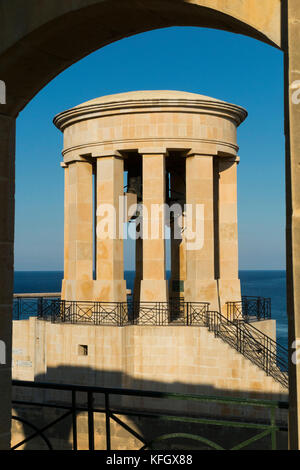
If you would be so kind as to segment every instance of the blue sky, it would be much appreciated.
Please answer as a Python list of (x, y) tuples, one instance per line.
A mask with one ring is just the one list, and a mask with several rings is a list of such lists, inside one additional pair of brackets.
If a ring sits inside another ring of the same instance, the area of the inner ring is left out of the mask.
[[(283, 55), (280, 51), (253, 39), (225, 32), (199, 28), (182, 27), (157, 30), (141, 34), (119, 41), (97, 51), (72, 66), (49, 83), (27, 106), (20, 115), (17, 124), (16, 183), (15, 270), (63, 270), (63, 171), (60, 167), (62, 143), (62, 136), (51, 122), (55, 114), (85, 101), (102, 95), (142, 89), (167, 89), (180, 90), (203, 94), (241, 105), (249, 111), (249, 118), (238, 128), (238, 139), (241, 161), (238, 167), (238, 205), (240, 269), (285, 269), (285, 221), (283, 95)], [(133, 245), (127, 244), (125, 251), (125, 269), (132, 269), (134, 265)]]

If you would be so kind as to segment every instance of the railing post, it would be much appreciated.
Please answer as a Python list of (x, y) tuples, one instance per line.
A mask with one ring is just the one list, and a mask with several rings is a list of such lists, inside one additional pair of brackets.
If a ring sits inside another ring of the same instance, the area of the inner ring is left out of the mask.
[(88, 428), (89, 446), (89, 450), (94, 450), (94, 423), (93, 404), (93, 393), (89, 391), (87, 392), (88, 398)]
[(40, 319), (43, 315), (43, 297), (38, 297), (37, 308), (37, 315)]
[(266, 374), (269, 375), (270, 369), (270, 360), (269, 353), (270, 349), (269, 351), (270, 345), (268, 339), (267, 342), (265, 349), (266, 358), (265, 363), (266, 361)]
[(122, 306), (123, 306), (122, 302), (118, 302), (119, 322), (119, 326), (123, 326), (123, 321), (122, 310)]
[(233, 313), (235, 308), (235, 304), (231, 302), (226, 302), (227, 308), (226, 310), (227, 314), (227, 319), (228, 317), (231, 321), (233, 316), (234, 319), (234, 313)]
[(236, 328), (237, 346), (237, 351), (242, 354), (243, 354), (243, 345), (244, 337), (242, 328), (240, 326), (240, 322), (237, 322), (236, 324)]
[(218, 324), (216, 312), (214, 312), (214, 333), (217, 338), (218, 335)]
[(106, 448), (107, 450), (111, 450), (111, 441), (110, 422), (110, 413), (109, 394), (107, 393), (105, 393), (105, 405), (106, 423)]
[(74, 390), (72, 390), (72, 424), (73, 442), (73, 450), (77, 451), (77, 425), (76, 406), (76, 391)]
[(91, 316), (92, 322), (96, 325), (101, 323), (101, 318), (100, 320), (99, 313), (98, 302), (94, 301), (93, 301), (91, 309)]
[(259, 296), (257, 299), (257, 319), (260, 320), (261, 318), (261, 300)]
[(244, 352), (244, 332), (242, 328), (241, 328), (239, 324), (238, 326), (240, 331), (240, 353), (243, 354)]
[(20, 301), (21, 300), (19, 297), (17, 300), (17, 315), (19, 321), (20, 319), (21, 308)]
[[(249, 315), (248, 314), (248, 301), (245, 297), (242, 301), (242, 318), (244, 315), (247, 319)], [(245, 314), (244, 312), (245, 310)]]
[(60, 301), (61, 305), (61, 318), (64, 323), (65, 321), (65, 300), (62, 300)]
[(240, 351), (240, 330), (238, 326), (236, 326), (236, 337), (237, 341), (236, 348), (239, 353)]
[(275, 408), (272, 408), (271, 411), (271, 424), (272, 428), (271, 435), (271, 442), (272, 450), (276, 450), (277, 445), (276, 438), (276, 421), (275, 412), (276, 412)]

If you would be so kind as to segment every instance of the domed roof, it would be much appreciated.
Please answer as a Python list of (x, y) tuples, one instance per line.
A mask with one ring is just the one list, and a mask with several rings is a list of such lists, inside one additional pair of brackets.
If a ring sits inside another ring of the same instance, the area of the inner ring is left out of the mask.
[(141, 90), (102, 96), (82, 103), (68, 110), (62, 112), (55, 116), (53, 122), (59, 129), (63, 131), (65, 127), (73, 124), (79, 120), (86, 120), (106, 115), (110, 113), (117, 114), (132, 113), (137, 111), (148, 112), (149, 109), (172, 109), (174, 113), (177, 107), (179, 111), (188, 108), (196, 112), (217, 113), (235, 120), (238, 126), (247, 116), (246, 110), (239, 106), (217, 99), (200, 94), (173, 90)]
[(102, 96), (88, 101), (75, 106), (75, 108), (86, 106), (101, 104), (135, 100), (158, 100), (162, 99), (171, 100), (197, 100), (224, 103), (226, 102), (214, 98), (199, 94), (182, 91), (170, 90), (140, 90), (138, 91), (134, 91), (115, 94)]

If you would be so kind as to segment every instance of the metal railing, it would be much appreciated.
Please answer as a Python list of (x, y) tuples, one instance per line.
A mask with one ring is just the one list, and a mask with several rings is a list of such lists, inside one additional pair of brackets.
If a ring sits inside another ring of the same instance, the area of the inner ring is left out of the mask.
[(168, 302), (109, 302), (67, 301), (49, 297), (28, 298), (19, 300), (18, 309), (21, 305), (23, 309), (18, 318), (27, 318), (34, 313), (38, 318), (58, 323), (106, 325), (123, 327), (129, 325), (152, 326), (198, 326), (207, 327), (223, 340), (271, 376), (283, 386), (288, 387), (288, 350), (260, 331), (244, 319), (248, 318), (242, 315), (227, 318), (216, 312), (209, 312), (209, 303), (203, 302), (185, 302), (180, 299), (172, 299)]
[(169, 325), (174, 326), (187, 325), (185, 326), (199, 325), (203, 326), (205, 316), (209, 309), (209, 303), (203, 302), (198, 302), (192, 303), (172, 300), (168, 302), (136, 302), (132, 301), (112, 303), (106, 302), (83, 302), (67, 301), (53, 302), (52, 307), (48, 304), (43, 313), (44, 318), (50, 317), (53, 322), (61, 321), (67, 323), (92, 323), (98, 325), (108, 325), (125, 326), (130, 325), (153, 326), (165, 326)]
[(284, 387), (288, 389), (288, 350), (257, 329), (251, 324), (241, 321), (231, 321), (227, 318), (223, 316), (218, 312), (209, 312), (208, 315), (207, 325), (210, 331), (227, 343), (252, 362), (265, 371), (267, 375), (271, 376)]
[[(182, 324), (196, 324), (199, 316), (199, 311), (208, 310), (208, 302), (185, 302), (181, 299), (174, 298), (167, 302), (135, 302), (131, 300), (123, 302), (62, 301), (59, 293), (44, 293), (42, 294), (14, 294), (13, 309), (13, 320), (27, 319), (31, 316), (37, 316), (41, 318), (49, 317), (58, 318), (61, 314), (61, 321), (79, 322), (91, 322), (97, 324), (121, 324), (135, 322), (140, 316), (140, 324), (152, 324), (162, 325), (171, 323)], [(271, 298), (243, 296), (241, 302), (227, 302), (227, 316), (231, 321), (242, 320), (248, 322), (271, 318)]]
[(127, 302), (105, 302), (83, 301), (68, 301), (57, 298), (43, 297), (35, 298), (21, 298), (15, 299), (13, 319), (26, 319), (32, 316), (36, 316), (41, 319), (49, 320), (53, 322), (76, 323), (88, 323), (98, 325), (122, 326), (131, 325), (159, 326), (168, 325), (178, 326), (183, 325), (204, 325), (205, 314), (209, 309), (209, 303), (205, 302), (185, 302), (179, 299), (172, 299), (168, 302), (136, 302), (128, 300)]
[(58, 301), (60, 300), (60, 293), (29, 293), (27, 294), (14, 294), (13, 299), (13, 319), (16, 320), (27, 319), (32, 316), (40, 316), (46, 307), (48, 303), (51, 305), (53, 300)]
[(269, 298), (250, 296), (242, 296), (242, 301), (228, 302), (226, 303), (227, 307), (227, 316), (231, 321), (240, 320), (242, 319), (247, 322), (256, 321), (267, 319), (271, 319), (271, 299)]
[[(78, 418), (81, 413), (87, 413), (88, 450), (95, 450), (95, 414), (104, 416), (104, 431), (107, 450), (115, 449), (112, 425), (119, 426), (128, 433), (128, 439), (134, 437), (138, 445), (137, 450), (171, 448), (167, 445), (172, 440), (180, 440), (180, 449), (184, 449), (182, 442), (188, 439), (195, 449), (241, 450), (269, 436), (271, 449), (276, 450), (277, 446), (277, 432), (287, 432), (286, 421), (286, 413), (282, 410), (288, 410), (288, 402), (277, 401), (222, 397), (126, 389), (108, 388), (13, 380), (14, 392), (20, 388), (43, 391), (58, 391), (60, 396), (64, 397), (63, 401), (55, 402), (44, 399), (38, 401), (13, 399), (13, 406), (18, 412), (18, 416), (12, 416), (13, 420), (30, 429), (30, 433), (12, 446), (12, 450), (19, 449), (38, 437), (43, 440), (45, 445), (49, 450), (53, 450), (53, 444), (47, 434), (47, 430), (59, 426), (61, 422), (69, 418), (71, 427), (70, 432), (64, 432), (64, 436), (71, 436), (73, 450), (78, 450)], [(168, 413), (166, 404), (174, 401), (171, 410), (180, 409), (180, 403), (191, 402), (194, 407), (202, 404), (206, 407), (213, 405), (227, 408), (226, 419), (223, 414), (218, 418), (209, 416), (201, 411), (194, 411), (188, 414), (178, 413)], [(29, 412), (30, 420), (19, 415), (27, 406), (31, 408), (38, 407), (39, 418), (43, 413), (42, 409), (59, 410), (62, 414), (49, 422), (38, 425), (32, 421), (32, 413)], [(231, 431), (226, 434), (229, 438), (236, 429), (238, 433), (238, 442), (224, 444), (216, 441), (217, 430), (221, 428), (225, 428)], [(138, 408), (133, 406), (126, 408), (119, 405), (123, 397), (128, 397), (130, 403), (139, 398), (143, 399), (143, 407)], [(157, 422), (172, 423), (172, 432), (164, 432), (160, 435), (153, 424)], [(145, 425), (144, 428), (149, 432), (147, 437), (141, 425), (143, 419), (152, 420), (153, 426)], [(212, 433), (214, 440), (202, 435), (210, 426), (214, 427)], [(147, 409), (144, 402), (147, 398), (152, 400), (152, 405)], [(240, 434), (243, 429), (250, 433), (242, 439)], [(138, 419), (140, 424), (138, 430), (134, 423), (134, 419)], [(259, 409), (261, 418), (253, 421), (253, 417), (258, 415)], [(228, 410), (232, 410), (232, 419), (228, 418)], [(154, 402), (157, 404), (159, 411), (152, 407)], [(187, 433), (185, 429), (186, 425), (190, 426)], [(246, 420), (244, 416), (253, 416)]]

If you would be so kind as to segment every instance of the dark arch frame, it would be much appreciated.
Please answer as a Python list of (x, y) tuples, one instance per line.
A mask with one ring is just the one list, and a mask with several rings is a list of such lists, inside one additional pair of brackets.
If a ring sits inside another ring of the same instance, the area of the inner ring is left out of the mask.
[[(53, 0), (50, 8), (48, 0), (19, 2), (20, 0), (0, 1), (2, 15), (0, 21), (0, 78), (5, 81), (7, 92), (7, 103), (0, 106), (0, 176), (3, 201), (0, 208), (1, 227), (0, 234), (0, 278), (3, 282), (0, 291), (0, 306), (2, 310), (1, 333), (7, 344), (9, 353), (7, 366), (0, 368), (0, 379), (9, 390), (11, 351), (11, 317), (13, 282), (14, 200), (14, 176), (15, 120), (18, 114), (37, 92), (62, 71), (91, 52), (114, 41), (143, 31), (170, 26), (205, 26), (248, 35), (282, 49), (285, 55), (285, 115), (286, 159), (287, 267), (290, 361), (290, 448), (300, 448), (300, 379), (300, 364), (293, 364), (291, 358), (293, 340), (300, 337), (300, 189), (299, 158), (300, 146), (300, 107), (293, 103), (293, 86), (300, 78), (300, 57), (299, 53), (300, 31), (300, 0), (281, 0), (281, 41), (274, 41), (270, 34), (257, 27), (250, 21), (242, 20), (235, 0), (236, 15), (226, 14), (225, 7), (221, 10), (206, 7), (210, 1), (212, 6), (215, 0), (207, 0), (206, 6), (195, 4), (195, 0), (76, 0), (67, 6), (60, 0)], [(279, 0), (257, 0), (256, 6), (263, 15), (263, 5), (279, 4)], [(2, 415), (9, 422), (9, 396), (1, 403)], [(8, 425), (2, 433), (7, 443), (9, 438)], [(250, 4), (244, 1), (241, 8)]]

